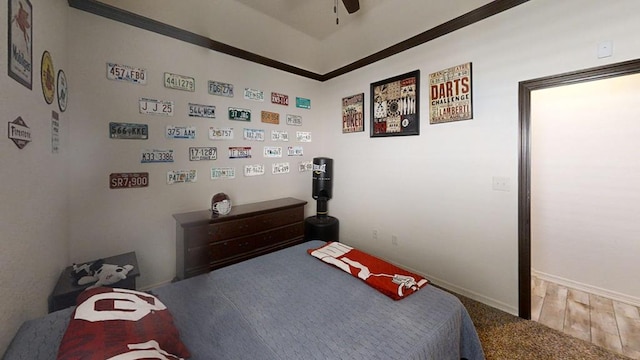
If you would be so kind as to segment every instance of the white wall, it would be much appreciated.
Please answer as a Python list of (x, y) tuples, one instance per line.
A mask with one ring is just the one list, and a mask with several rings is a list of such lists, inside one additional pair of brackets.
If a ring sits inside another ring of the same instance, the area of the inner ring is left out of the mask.
[(531, 225), (532, 267), (539, 276), (570, 286), (640, 305), (640, 283), (637, 278), (640, 268), (637, 256), (640, 251), (640, 162), (638, 155), (638, 139), (640, 135), (639, 109), (631, 104), (640, 104), (640, 75), (636, 74), (597, 81), (533, 91), (531, 95), (531, 134), (532, 140), (531, 169)]
[[(43, 96), (40, 77), (40, 64), (43, 51), (48, 50), (51, 54), (55, 70), (63, 69), (68, 75), (66, 29), (67, 4), (64, 0), (47, 1), (33, 0), (33, 32), (32, 91), (7, 76), (7, 42), (0, 46), (0, 59), (2, 66), (0, 80), (0, 112), (2, 120), (2, 134), (0, 141), (0, 250), (0, 355), (3, 351), (23, 321), (47, 313), (47, 299), (61, 271), (68, 262), (68, 206), (66, 184), (68, 177), (69, 140), (67, 136), (69, 125), (67, 113), (60, 113), (56, 100), (50, 105), (46, 104)], [(19, 115), (31, 129), (32, 141), (21, 150), (7, 137), (7, 123), (15, 120)], [(51, 111), (59, 112), (61, 136), (59, 153), (51, 154)], [(7, 2), (0, 6), (1, 14), (0, 39), (7, 39)]]
[[(605, 4), (599, 1), (565, 1), (535, 0), (413, 49), (328, 82), (323, 89), (327, 103), (319, 117), (335, 120), (333, 126), (325, 125), (328, 142), (326, 155), (335, 159), (334, 199), (330, 203), (330, 211), (341, 220), (341, 239), (425, 274), (437, 283), (513, 313), (517, 313), (518, 293), (517, 173), (518, 169), (518, 82), (526, 80), (640, 57), (640, 47), (634, 34), (640, 29), (636, 15), (640, 9), (640, 2), (631, 0)], [(369, 138), (369, 123), (364, 133), (342, 134), (340, 126), (340, 98), (363, 91), (367, 97), (365, 118), (369, 119), (369, 83), (416, 69), (421, 70), (421, 135), (407, 137)], [(474, 119), (455, 123), (428, 125), (428, 75), (433, 72), (469, 61), (473, 62), (473, 93)], [(597, 44), (604, 40), (613, 40), (614, 54), (611, 58), (596, 59)], [(492, 191), (493, 176), (509, 177), (510, 192)], [(399, 246), (391, 246), (391, 235), (398, 235)], [(378, 241), (372, 241), (372, 229), (379, 229)]]

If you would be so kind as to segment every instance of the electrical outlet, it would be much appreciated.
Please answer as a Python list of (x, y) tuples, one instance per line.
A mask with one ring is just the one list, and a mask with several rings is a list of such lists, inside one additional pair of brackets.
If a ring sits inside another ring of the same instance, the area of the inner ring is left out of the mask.
[(373, 229), (372, 232), (372, 239), (374, 240), (378, 240), (378, 231), (377, 229)]
[(508, 177), (500, 177), (494, 176), (492, 180), (492, 189), (496, 191), (504, 191), (509, 192), (510, 190), (510, 178)]
[(400, 245), (398, 243), (398, 236), (396, 235), (392, 235), (391, 237), (391, 241), (392, 245), (396, 246)]

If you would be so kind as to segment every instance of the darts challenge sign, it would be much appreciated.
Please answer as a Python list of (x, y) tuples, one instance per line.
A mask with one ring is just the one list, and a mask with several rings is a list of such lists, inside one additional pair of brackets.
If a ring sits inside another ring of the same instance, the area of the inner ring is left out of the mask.
[(430, 123), (435, 124), (455, 121), (473, 119), (472, 98), (472, 71), (471, 62), (460, 65), (430, 74), (429, 78), (430, 86)]

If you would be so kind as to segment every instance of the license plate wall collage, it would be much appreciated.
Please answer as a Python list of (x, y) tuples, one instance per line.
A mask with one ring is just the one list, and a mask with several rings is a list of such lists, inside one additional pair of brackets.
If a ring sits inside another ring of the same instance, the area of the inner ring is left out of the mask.
[[(152, 73), (141, 67), (106, 62), (106, 76), (108, 80), (121, 82), (140, 87), (139, 96), (132, 99), (129, 108), (135, 109), (130, 118), (121, 120), (115, 119), (108, 124), (109, 138), (115, 141), (140, 141), (139, 149), (129, 155), (138, 158), (140, 169), (115, 169), (109, 176), (109, 188), (114, 189), (141, 188), (156, 184), (167, 184), (192, 183), (203, 178), (213, 180), (234, 179), (238, 176), (253, 177), (267, 174), (276, 175), (311, 171), (312, 161), (305, 158), (303, 143), (311, 143), (312, 133), (304, 130), (303, 113), (311, 108), (311, 99), (297, 97), (289, 103), (289, 95), (274, 91), (268, 93), (252, 87), (244, 87), (240, 92), (233, 84), (215, 80), (197, 80), (191, 76), (169, 72)], [(149, 166), (162, 166), (167, 173), (164, 179), (149, 179)], [(184, 99), (185, 95), (175, 96), (174, 91), (190, 93), (188, 100), (178, 101), (174, 98)], [(149, 88), (160, 81), (164, 84), (163, 90)], [(202, 171), (204, 161), (208, 163), (204, 174), (197, 174)], [(161, 99), (149, 94), (163, 94)]]

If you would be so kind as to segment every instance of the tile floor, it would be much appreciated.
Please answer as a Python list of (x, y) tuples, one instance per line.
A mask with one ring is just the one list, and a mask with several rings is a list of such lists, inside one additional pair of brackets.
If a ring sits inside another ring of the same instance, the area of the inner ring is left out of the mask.
[(613, 300), (532, 277), (532, 303), (531, 318), (535, 321), (578, 338), (588, 341), (617, 353), (622, 354), (633, 359), (640, 359), (640, 308)]

